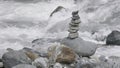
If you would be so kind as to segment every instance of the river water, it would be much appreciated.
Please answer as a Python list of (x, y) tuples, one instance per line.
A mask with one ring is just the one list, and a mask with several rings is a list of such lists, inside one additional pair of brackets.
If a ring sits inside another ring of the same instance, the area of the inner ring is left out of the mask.
[[(77, 10), (79, 10), (79, 15), (81, 19), (82, 23), (80, 25), (79, 36), (83, 39), (87, 41), (93, 42), (97, 44), (105, 44), (105, 37), (113, 30), (120, 30), (120, 6), (120, 0), (76, 0), (77, 1), (69, 0), (10, 0), (0, 0), (0, 49), (12, 48), (16, 50), (23, 48), (24, 46), (29, 47), (31, 47), (31, 41), (37, 38), (51, 38), (58, 39), (62, 38), (67, 37), (68, 33), (67, 31), (68, 27), (68, 23), (70, 22), (71, 16), (71, 12)], [(117, 55), (117, 57), (119, 52), (120, 54), (120, 47), (114, 46), (116, 47), (110, 47), (98, 49), (99, 50), (95, 53), (98, 55), (99, 54), (103, 55)], [(65, 8), (65, 9), (62, 10), (55, 13), (54, 13), (52, 17), (50, 17), (50, 15), (54, 10), (56, 7), (61, 6)]]

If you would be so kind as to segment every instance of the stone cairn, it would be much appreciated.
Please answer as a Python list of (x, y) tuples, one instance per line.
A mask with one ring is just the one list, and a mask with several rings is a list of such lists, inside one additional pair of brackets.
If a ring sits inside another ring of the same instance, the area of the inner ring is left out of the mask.
[(78, 11), (73, 11), (72, 14), (72, 19), (69, 25), (68, 33), (69, 32), (68, 38), (73, 39), (77, 38), (79, 36), (78, 32), (79, 28), (79, 23), (81, 23), (80, 18), (78, 14)]

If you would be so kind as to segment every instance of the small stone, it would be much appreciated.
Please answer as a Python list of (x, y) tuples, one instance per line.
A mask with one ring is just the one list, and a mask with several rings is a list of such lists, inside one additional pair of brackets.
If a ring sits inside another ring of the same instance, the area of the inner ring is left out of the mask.
[(69, 29), (74, 30), (79, 30), (79, 27), (77, 27), (69, 26)]
[(70, 64), (65, 64), (55, 63), (55, 64), (53, 68), (75, 68), (75, 66), (71, 66)]
[(74, 22), (72, 23), (77, 24), (81, 23), (82, 22), (78, 19), (79, 20), (74, 20)]
[(70, 29), (67, 31), (71, 33), (75, 33), (79, 30), (74, 30)]
[(73, 16), (78, 14), (79, 11), (73, 11), (72, 14)]
[(70, 26), (79, 27), (79, 23), (76, 24), (71, 22), (72, 23), (69, 23)]
[(52, 68), (63, 68), (62, 64), (58, 63), (55, 63), (54, 67)]
[(7, 48), (7, 51), (11, 52), (14, 51), (13, 49), (9, 48)]
[(33, 61), (38, 58), (41, 57), (36, 53), (34, 53), (29, 51), (24, 53)]
[(27, 64), (19, 64), (13, 67), (11, 68), (37, 68), (35, 66)]
[(3, 68), (3, 62), (0, 62), (0, 68)]
[(78, 33), (69, 33), (69, 34), (68, 38), (73, 39), (78, 37), (79, 36)]
[(80, 19), (81, 18), (77, 15), (73, 17), (72, 18), (73, 21)]
[(82, 22), (78, 19), (79, 20), (71, 20), (71, 24), (72, 23), (76, 25), (80, 25), (78, 24)]
[(35, 60), (32, 64), (38, 68), (48, 68), (48, 59), (41, 57), (40, 57), (36, 59)]

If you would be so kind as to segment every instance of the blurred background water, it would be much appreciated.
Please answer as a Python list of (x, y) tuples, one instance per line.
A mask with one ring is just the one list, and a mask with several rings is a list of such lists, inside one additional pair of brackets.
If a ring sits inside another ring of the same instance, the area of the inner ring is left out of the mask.
[[(77, 0), (0, 0), (0, 49), (12, 48), (17, 50), (23, 48), (24, 46), (31, 47), (31, 41), (37, 38), (51, 38), (58, 39), (62, 38), (67, 37), (68, 33), (67, 31), (68, 29), (68, 23), (70, 22), (71, 18), (71, 12), (77, 10), (79, 10), (79, 15), (81, 18), (82, 24), (81, 22), (80, 27), (79, 34), (81, 38), (87, 41), (90, 41), (99, 44), (105, 44), (105, 39), (108, 34), (113, 30), (120, 30), (120, 0)], [(50, 17), (50, 14), (59, 6), (61, 6), (65, 8), (65, 11), (64, 9), (55, 13), (54, 13), (52, 17)], [(113, 52), (117, 53), (120, 53), (119, 49), (115, 47), (114, 47), (116, 51)]]

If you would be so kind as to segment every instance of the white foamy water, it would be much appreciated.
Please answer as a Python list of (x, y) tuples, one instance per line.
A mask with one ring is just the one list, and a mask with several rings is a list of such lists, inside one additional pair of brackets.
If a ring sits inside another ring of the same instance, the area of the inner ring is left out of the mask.
[[(66, 37), (68, 33), (67, 30), (71, 15), (71, 12), (75, 10), (79, 10), (79, 14), (81, 18), (82, 23), (80, 25), (80, 31), (79, 33), (80, 37), (87, 41), (90, 41), (99, 44), (105, 44), (105, 39), (104, 39), (111, 31), (116, 29), (119, 30), (120, 22), (119, 24), (120, 18), (120, 0), (79, 0), (76, 2), (75, 2), (72, 0), (48, 0), (44, 1), (42, 0), (40, 1), (36, 0), (32, 0), (29, 2), (19, 2), (19, 0), (11, 0), (13, 1), (6, 0), (8, 1), (1, 0), (0, 3), (0, 46), (1, 47), (0, 49), (4, 49), (8, 48), (19, 49), (23, 48), (24, 46), (31, 47), (31, 41), (37, 38), (55, 38), (57, 39)], [(59, 6), (63, 6), (65, 9), (65, 10), (57, 12), (51, 17), (50, 16), (53, 10)], [(120, 51), (115, 46), (114, 50), (117, 50), (117, 52), (115, 51), (111, 53), (114, 54), (120, 53)], [(100, 54), (98, 49), (97, 54)], [(106, 50), (107, 54), (109, 50)]]

